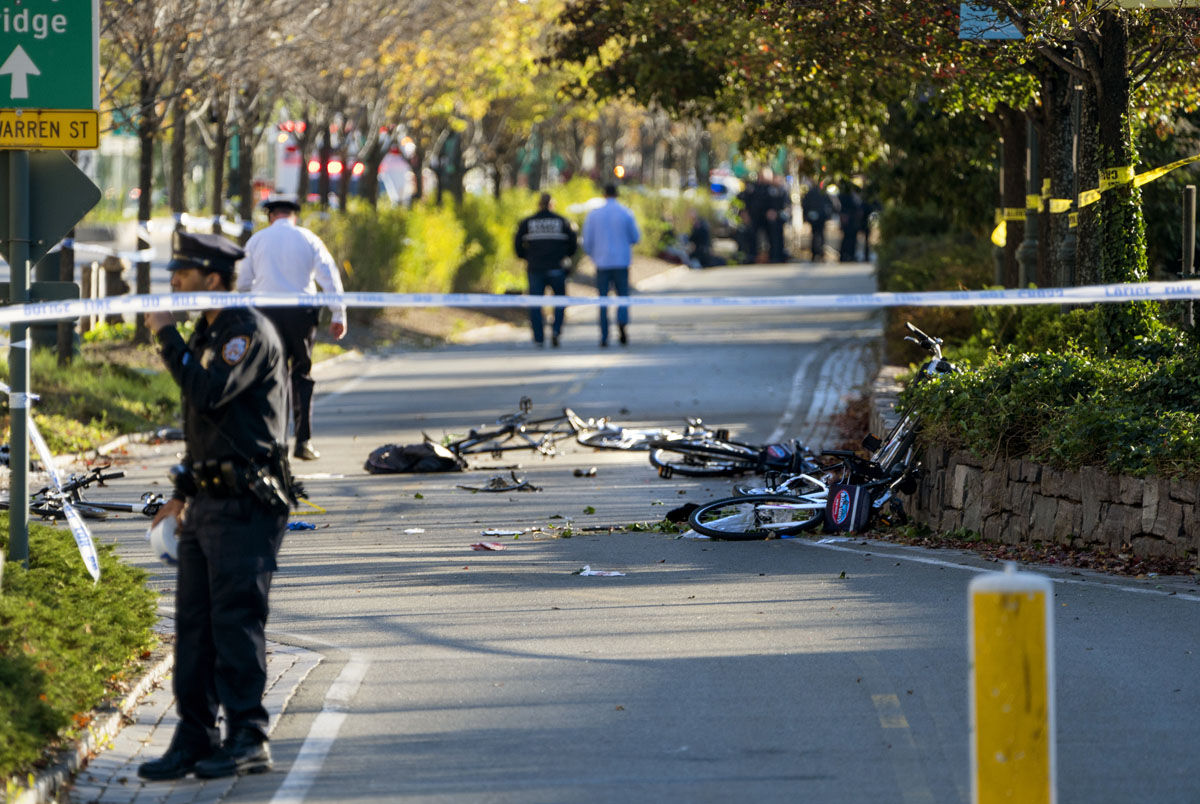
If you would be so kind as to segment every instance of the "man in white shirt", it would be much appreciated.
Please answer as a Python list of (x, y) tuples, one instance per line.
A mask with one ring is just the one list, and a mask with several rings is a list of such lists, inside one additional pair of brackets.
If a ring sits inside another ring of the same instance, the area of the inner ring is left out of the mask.
[[(324, 293), (341, 294), (343, 289), (339, 272), (331, 254), (317, 235), (296, 223), (300, 205), (294, 196), (271, 196), (262, 204), (268, 213), (269, 225), (252, 236), (245, 246), (245, 255), (238, 269), (236, 287), (239, 292), (262, 293), (316, 293), (319, 288)], [(283, 344), (291, 380), (290, 399), (294, 424), (295, 457), (305, 460), (317, 459), (319, 454), (312, 444), (312, 399), (315, 383), (311, 375), (312, 353), (320, 312), (318, 307), (265, 307), (260, 311), (276, 326)], [(346, 311), (344, 306), (333, 306), (330, 334), (340, 340), (346, 334)]]

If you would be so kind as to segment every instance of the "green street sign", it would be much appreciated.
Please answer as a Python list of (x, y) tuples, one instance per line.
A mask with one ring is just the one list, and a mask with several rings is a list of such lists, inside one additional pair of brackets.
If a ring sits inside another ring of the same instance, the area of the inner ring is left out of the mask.
[(98, 40), (99, 0), (0, 0), (0, 109), (58, 109), (81, 110), (98, 108), (99, 77)]

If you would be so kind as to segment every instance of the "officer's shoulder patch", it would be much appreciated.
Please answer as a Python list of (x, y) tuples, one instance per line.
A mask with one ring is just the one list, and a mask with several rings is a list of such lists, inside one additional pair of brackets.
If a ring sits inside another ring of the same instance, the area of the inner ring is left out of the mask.
[(245, 356), (248, 350), (250, 339), (248, 335), (238, 335), (230, 338), (223, 346), (221, 351), (222, 357), (227, 364), (231, 365), (235, 365), (241, 361)]

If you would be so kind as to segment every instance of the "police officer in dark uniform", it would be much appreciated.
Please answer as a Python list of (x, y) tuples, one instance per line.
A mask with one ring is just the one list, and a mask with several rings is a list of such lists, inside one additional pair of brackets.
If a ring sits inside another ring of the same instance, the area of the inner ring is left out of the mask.
[[(569, 221), (551, 210), (551, 195), (543, 192), (539, 198), (538, 212), (520, 221), (515, 237), (514, 247), (517, 257), (527, 261), (527, 276), (530, 295), (542, 296), (548, 286), (555, 295), (566, 295), (566, 277), (570, 267), (570, 259), (577, 251), (578, 240), (576, 231)], [(543, 312), (540, 307), (529, 307), (529, 314), (534, 343), (540, 347), (544, 346), (544, 325)], [(564, 307), (555, 307), (553, 317), (551, 341), (553, 347), (559, 346), (565, 314)]]
[[(179, 523), (174, 688), (180, 721), (165, 756), (142, 764), (137, 773), (145, 780), (177, 779), (191, 772), (205, 778), (266, 771), (273, 767), (267, 739), (268, 714), (262, 703), (266, 679), (265, 636), (269, 588), (286, 525), (291, 485), (285, 444), (287, 421), (287, 376), (281, 343), (274, 327), (254, 308), (232, 307), (202, 311), (189, 343), (184, 343), (169, 312), (150, 313), (146, 321), (160, 344), (163, 360), (182, 391), (186, 451), (183, 463), (174, 469), (175, 493), (155, 517), (154, 524), (173, 516)], [(235, 263), (243, 251), (220, 235), (178, 233), (170, 265), (173, 292), (230, 292)], [(227, 730), (223, 744), (217, 727), (218, 706), (223, 707)]]

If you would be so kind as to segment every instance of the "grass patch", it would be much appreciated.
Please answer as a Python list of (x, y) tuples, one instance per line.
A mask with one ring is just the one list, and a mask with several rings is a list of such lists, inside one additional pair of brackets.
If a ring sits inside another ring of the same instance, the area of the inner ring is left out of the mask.
[[(146, 572), (120, 563), (112, 546), (97, 544), (102, 575), (94, 585), (82, 562), (69, 530), (30, 522), (29, 529), (29, 570), (14, 562), (5, 562), (0, 597), (0, 778), (7, 779), (37, 769), (47, 758), (47, 751), (76, 736), (91, 723), (87, 713), (108, 698), (123, 691), (154, 643), (152, 627), (156, 617), (156, 595), (146, 587)], [(0, 549), (7, 553), (9, 520), (6, 512), (0, 512)]]
[[(137, 349), (110, 340), (85, 345), (81, 355), (62, 367), (58, 366), (52, 350), (34, 350), (31, 368), (31, 390), (40, 396), (34, 407), (34, 419), (52, 451), (57, 454), (78, 452), (97, 447), (119, 435), (155, 429), (178, 420), (180, 407), (178, 387), (164, 369), (156, 352), (148, 347)], [(0, 426), (7, 432), (9, 427), (8, 397), (0, 397)], [(0, 379), (10, 383), (9, 365), (7, 361), (0, 365)]]

